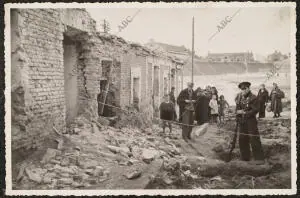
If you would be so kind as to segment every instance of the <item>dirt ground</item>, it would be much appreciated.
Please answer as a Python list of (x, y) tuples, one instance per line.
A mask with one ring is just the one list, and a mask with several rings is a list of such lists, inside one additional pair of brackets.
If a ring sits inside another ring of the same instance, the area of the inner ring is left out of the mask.
[(259, 129), (266, 160), (265, 165), (256, 165), (240, 161), (238, 143), (233, 153), (231, 162), (225, 162), (235, 126), (234, 116), (227, 117), (226, 123), (220, 127), (213, 124), (209, 125), (206, 133), (198, 137), (193, 135), (193, 140), (187, 143), (181, 139), (181, 128), (177, 125), (173, 125), (174, 128), (172, 134), (168, 134), (168, 128), (165, 135), (159, 125), (154, 124), (149, 128), (140, 129), (131, 127), (116, 128), (89, 121), (83, 116), (78, 117), (73, 125), (72, 134), (56, 134), (55, 138), (45, 144), (44, 149), (33, 152), (29, 157), (13, 162), (13, 189), (151, 189), (250, 189), (254, 188), (267, 189), (284, 189), (291, 188), (291, 149), (290, 145), (291, 125), (289, 109), (285, 109), (281, 118), (272, 119), (269, 113), (265, 119), (259, 121)]

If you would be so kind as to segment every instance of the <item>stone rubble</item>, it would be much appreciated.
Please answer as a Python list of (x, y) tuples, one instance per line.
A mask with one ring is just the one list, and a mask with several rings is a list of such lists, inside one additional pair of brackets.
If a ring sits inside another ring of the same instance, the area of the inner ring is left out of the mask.
[[(165, 137), (161, 135), (161, 130), (156, 124), (151, 128), (146, 128), (142, 130), (132, 127), (128, 127), (116, 128), (108, 126), (103, 126), (100, 128), (96, 125), (92, 124), (89, 120), (80, 118), (77, 125), (79, 131), (78, 134), (66, 135), (62, 135), (69, 140), (64, 142), (64, 146), (60, 150), (51, 148), (47, 149), (41, 161), (26, 166), (24, 176), (19, 176), (18, 186), (27, 185), (27, 181), (33, 182), (32, 185), (39, 189), (63, 189), (90, 188), (107, 183), (114, 177), (116, 167), (123, 171), (119, 176), (123, 174), (123, 179), (130, 181), (136, 181), (145, 176), (151, 178), (150, 184), (160, 181), (163, 183), (161, 188), (166, 187), (182, 186), (198, 181), (199, 185), (193, 186), (193, 188), (216, 188), (222, 186), (231, 185), (224, 177), (231, 177), (236, 174), (247, 174), (260, 179), (256, 181), (265, 181), (264, 174), (269, 174), (276, 169), (289, 168), (281, 158), (276, 158), (275, 153), (270, 151), (276, 147), (280, 152), (284, 152), (280, 146), (289, 144), (281, 139), (275, 140), (263, 139), (264, 146), (266, 153), (273, 156), (269, 158), (269, 162), (265, 165), (257, 167), (251, 166), (247, 163), (243, 163), (235, 160), (229, 163), (225, 163), (222, 159), (215, 159), (193, 155), (186, 156), (182, 143), (173, 137)], [(151, 167), (153, 162), (158, 160), (162, 160), (162, 173), (156, 173), (159, 175), (148, 175), (140, 167), (141, 164)], [(281, 124), (276, 126), (270, 122), (263, 131), (261, 130), (263, 134), (269, 134), (268, 127), (278, 129), (271, 134), (286, 137), (290, 129)], [(220, 141), (220, 144), (211, 145), (211, 149), (217, 157), (225, 153), (227, 148)], [(285, 134), (277, 134), (284, 127)], [(235, 149), (235, 157), (238, 157), (238, 149)]]

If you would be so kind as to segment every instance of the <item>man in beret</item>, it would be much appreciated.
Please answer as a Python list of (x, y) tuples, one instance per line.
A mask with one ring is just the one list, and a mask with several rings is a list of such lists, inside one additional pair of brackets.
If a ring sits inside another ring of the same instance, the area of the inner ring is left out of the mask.
[(239, 128), (238, 126), (239, 132), (239, 144), (241, 156), (242, 160), (246, 161), (250, 161), (251, 156), (251, 152), (250, 147), (251, 146), (253, 156), (255, 164), (264, 164), (264, 155), (260, 139), (256, 117), (256, 115), (259, 111), (259, 102), (256, 96), (251, 92), (250, 87), (251, 83), (247, 82), (241, 82), (238, 86), (241, 90), (241, 97), (238, 98), (236, 111), (238, 122)]

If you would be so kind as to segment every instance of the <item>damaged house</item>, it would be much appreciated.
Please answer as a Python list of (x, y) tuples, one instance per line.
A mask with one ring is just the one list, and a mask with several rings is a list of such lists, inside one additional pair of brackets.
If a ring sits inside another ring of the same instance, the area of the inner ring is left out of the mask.
[(108, 85), (114, 93), (117, 106), (121, 108), (128, 106), (134, 106), (141, 112), (147, 112), (151, 118), (158, 115), (158, 108), (163, 95), (168, 93), (173, 85), (178, 92), (182, 87), (182, 71), (183, 63), (169, 56), (152, 51), (145, 47), (138, 44), (130, 43), (119, 37), (107, 34), (101, 34), (96, 31), (96, 23), (85, 9), (11, 9), (11, 66), (12, 126), (11, 130), (12, 142), (12, 150), (38, 148), (54, 128), (61, 132), (65, 131), (69, 123), (77, 116), (90, 107), (97, 110), (97, 97), (102, 86)]

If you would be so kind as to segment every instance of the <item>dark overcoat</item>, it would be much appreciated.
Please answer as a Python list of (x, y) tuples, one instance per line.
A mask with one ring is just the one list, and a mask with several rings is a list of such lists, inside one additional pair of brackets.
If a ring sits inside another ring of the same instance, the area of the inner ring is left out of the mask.
[(282, 112), (282, 103), (281, 99), (284, 98), (284, 93), (278, 88), (276, 88), (272, 90), (270, 94), (271, 104), (271, 111), (275, 113), (279, 113)]
[(262, 104), (266, 103), (269, 99), (269, 94), (267, 90), (265, 88), (263, 92), (261, 89), (260, 89), (257, 96), (258, 100), (259, 100), (260, 104)]
[(197, 101), (195, 107), (195, 119), (199, 122), (197, 123), (202, 124), (209, 121), (208, 112), (209, 114), (209, 101), (210, 101), (209, 97), (203, 94), (199, 94), (201, 95), (197, 96)]
[[(260, 139), (260, 136), (258, 130), (258, 125), (257, 121), (256, 116), (259, 110), (259, 102), (256, 96), (250, 92), (246, 97), (239, 95), (240, 97), (237, 98), (237, 110), (244, 110), (245, 114), (241, 115), (237, 115), (238, 122), (239, 128), (238, 126), (239, 136), (239, 143), (241, 154), (241, 158), (246, 161), (250, 160), (251, 152), (250, 145), (251, 145), (253, 156), (255, 160), (260, 160), (264, 159), (264, 156)], [(253, 136), (249, 136), (245, 134), (255, 135)]]
[(192, 89), (192, 98), (189, 98), (188, 88), (187, 88), (183, 90), (182, 90), (179, 95), (177, 99), (177, 104), (179, 105), (180, 109), (184, 109), (186, 107), (187, 103), (186, 104), (185, 100), (196, 100), (196, 95), (194, 91)]

